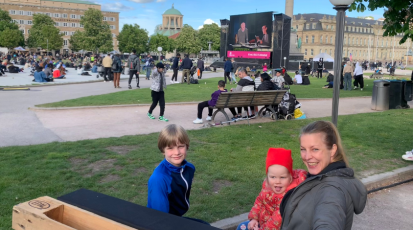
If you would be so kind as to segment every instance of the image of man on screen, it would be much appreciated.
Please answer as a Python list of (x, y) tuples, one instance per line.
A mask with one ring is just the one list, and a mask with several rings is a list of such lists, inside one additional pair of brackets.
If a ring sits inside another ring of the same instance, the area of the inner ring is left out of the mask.
[(239, 29), (237, 35), (239, 45), (240, 44), (248, 43), (248, 29), (246, 27), (245, 22), (242, 22), (241, 24), (241, 28)]
[(269, 36), (267, 32), (267, 26), (265, 25), (263, 26), (262, 27), (263, 36), (262, 39), (258, 40), (258, 43), (261, 45), (270, 45)]

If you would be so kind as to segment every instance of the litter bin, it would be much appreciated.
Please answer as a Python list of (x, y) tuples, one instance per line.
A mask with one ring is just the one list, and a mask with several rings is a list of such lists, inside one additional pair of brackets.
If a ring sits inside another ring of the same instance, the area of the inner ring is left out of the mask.
[[(413, 88), (412, 81), (403, 81), (403, 87), (404, 95), (404, 99), (407, 101), (412, 101), (413, 99)], [(409, 107), (408, 105), (407, 107)]]
[(389, 109), (399, 109), (406, 108), (408, 107), (407, 102), (405, 99), (404, 91), (404, 87), (407, 85), (402, 83), (404, 82), (400, 80), (390, 80), (389, 83), (390, 83), (389, 96)]
[(372, 110), (381, 110), (381, 111), (385, 110), (389, 110), (389, 92), (390, 84), (388, 81), (382, 80), (375, 80), (373, 84), (373, 91), (371, 107)]

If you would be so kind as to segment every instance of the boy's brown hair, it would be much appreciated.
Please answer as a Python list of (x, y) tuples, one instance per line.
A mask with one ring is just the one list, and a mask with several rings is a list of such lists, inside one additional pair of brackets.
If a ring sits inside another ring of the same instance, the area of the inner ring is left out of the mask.
[(159, 149), (163, 154), (166, 147), (170, 147), (178, 145), (178, 143), (186, 145), (188, 150), (190, 141), (186, 131), (184, 128), (178, 125), (174, 124), (171, 124), (167, 126), (160, 132), (158, 139), (158, 147)]

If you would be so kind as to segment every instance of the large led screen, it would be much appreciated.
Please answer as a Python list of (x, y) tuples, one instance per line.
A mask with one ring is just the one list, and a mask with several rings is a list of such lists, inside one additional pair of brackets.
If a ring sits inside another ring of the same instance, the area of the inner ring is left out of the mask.
[(272, 43), (272, 18), (273, 12), (266, 12), (262, 13), (258, 13), (239, 15), (234, 15), (230, 16), (230, 28), (228, 40), (229, 49), (236, 50), (248, 49), (263, 48), (271, 48), (272, 46), (271, 41)]

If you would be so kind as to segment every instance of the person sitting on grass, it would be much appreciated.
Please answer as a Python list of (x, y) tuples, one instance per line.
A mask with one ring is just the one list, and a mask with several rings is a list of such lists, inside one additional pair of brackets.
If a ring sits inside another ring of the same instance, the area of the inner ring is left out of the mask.
[(333, 76), (330, 72), (328, 76), (327, 75), (327, 80), (325, 80), (329, 83), (328, 84), (321, 88), (333, 88), (334, 74)]
[(294, 85), (301, 85), (302, 83), (302, 77), (297, 70), (295, 73), (296, 74), (294, 78), (293, 79)]
[(218, 83), (218, 90), (211, 94), (211, 100), (202, 102), (198, 104), (198, 110), (197, 119), (192, 122), (195, 124), (201, 124), (203, 123), (202, 116), (203, 109), (206, 107), (208, 107), (208, 116), (206, 119), (207, 121), (211, 121), (211, 118), (213, 110), (212, 107), (214, 107), (216, 104), (219, 97), (222, 92), (227, 92), (227, 90), (225, 88), (225, 82), (222, 80), (221, 79)]
[(37, 82), (48, 82), (53, 81), (53, 78), (48, 78), (44, 72), (42, 71), (42, 67), (37, 67), (37, 69), (35, 73), (34, 74), (34, 80), (32, 81)]
[[(189, 199), (193, 180), (195, 172), (195, 166), (186, 160), (187, 152), (190, 142), (189, 137), (185, 129), (178, 125), (174, 124), (170, 124), (161, 131), (158, 138), (158, 148), (164, 156), (164, 158), (151, 175), (148, 182), (148, 192), (147, 207), (153, 209), (163, 212), (182, 217), (189, 209), (190, 205)], [(191, 219), (193, 220), (207, 224), (206, 222), (195, 219)]]
[(61, 70), (60, 72), (60, 68), (58, 68), (54, 70), (53, 73), (53, 78), (56, 79), (66, 79), (65, 75), (62, 75)]
[(248, 221), (241, 223), (236, 230), (242, 230), (246, 229), (255, 230), (262, 230), (267, 229), (278, 230), (281, 228), (282, 218), (280, 212), (280, 208), (281, 202), (284, 196), (289, 190), (293, 189), (306, 179), (307, 175), (306, 171), (301, 169), (293, 170), (293, 160), (291, 156), (291, 150), (280, 148), (270, 148), (268, 151), (266, 161), (266, 177), (262, 185), (262, 189), (255, 202), (248, 216)]
[(47, 64), (46, 68), (44, 68), (43, 72), (44, 72), (47, 78), (53, 78), (53, 74), (52, 67), (53, 69), (53, 64)]

